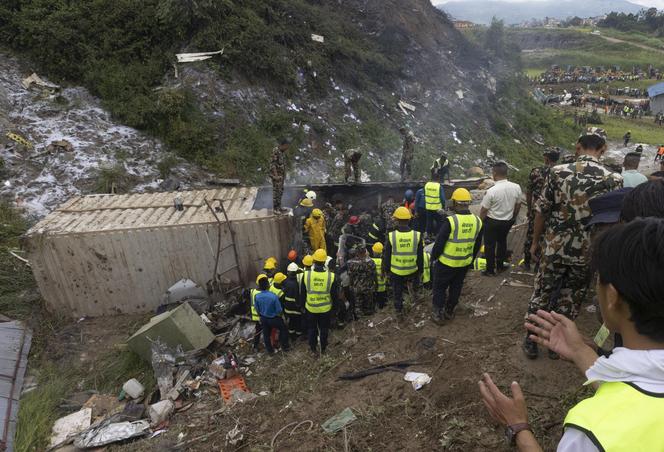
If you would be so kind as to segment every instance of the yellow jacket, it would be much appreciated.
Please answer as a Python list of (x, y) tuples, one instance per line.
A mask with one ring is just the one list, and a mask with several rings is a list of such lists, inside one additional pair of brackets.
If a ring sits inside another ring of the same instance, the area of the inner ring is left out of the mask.
[(308, 235), (312, 250), (322, 249), (326, 250), (326, 243), (325, 239), (326, 227), (325, 218), (323, 217), (317, 219), (310, 216), (305, 222), (304, 226), (304, 230)]

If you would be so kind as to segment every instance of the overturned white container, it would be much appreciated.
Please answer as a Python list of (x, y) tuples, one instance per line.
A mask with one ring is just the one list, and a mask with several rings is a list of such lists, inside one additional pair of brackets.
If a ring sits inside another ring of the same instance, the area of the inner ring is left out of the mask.
[(136, 379), (132, 378), (125, 383), (122, 388), (129, 398), (136, 399), (141, 398), (144, 394), (145, 389), (143, 385)]

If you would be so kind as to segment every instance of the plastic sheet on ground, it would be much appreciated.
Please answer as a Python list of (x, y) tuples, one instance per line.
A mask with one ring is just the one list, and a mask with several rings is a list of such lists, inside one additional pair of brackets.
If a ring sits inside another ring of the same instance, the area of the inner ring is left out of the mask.
[(350, 408), (346, 408), (336, 415), (330, 418), (321, 426), (326, 433), (333, 433), (338, 432), (357, 419), (356, 417)]
[(89, 427), (90, 427), (92, 415), (92, 408), (85, 408), (55, 421), (52, 431), (53, 433), (51, 439), (51, 448), (66, 441), (68, 437), (83, 431)]
[(424, 373), (414, 372), (407, 372), (404, 377), (404, 380), (411, 382), (414, 389), (417, 390), (421, 389), (424, 386), (431, 382), (432, 378), (428, 374)]

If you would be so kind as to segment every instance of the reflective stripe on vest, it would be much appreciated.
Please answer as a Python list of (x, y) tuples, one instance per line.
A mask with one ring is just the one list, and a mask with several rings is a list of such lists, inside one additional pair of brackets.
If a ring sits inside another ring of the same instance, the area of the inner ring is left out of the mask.
[(390, 265), (392, 273), (402, 276), (407, 276), (417, 272), (417, 257), (418, 247), (420, 240), (420, 233), (416, 231), (403, 232), (397, 231), (392, 231), (389, 236), (390, 243), (392, 248)]
[(628, 383), (618, 382), (603, 382), (594, 396), (580, 402), (569, 411), (564, 424), (565, 428), (575, 428), (584, 432), (600, 451), (664, 451), (664, 430), (663, 426), (664, 400), (664, 394), (655, 394), (646, 392)]
[(482, 271), (486, 270), (486, 266), (487, 266), (485, 258), (481, 258), (477, 257), (474, 261), (473, 266), (474, 270)]
[(450, 267), (458, 268), (470, 265), (472, 261), (474, 248), (482, 223), (478, 216), (472, 214), (456, 214), (447, 218), (450, 224), (451, 230), (450, 235), (446, 243), (442, 254), (439, 259), (441, 263)]
[(252, 321), (260, 321), (260, 317), (257, 310), (255, 306), (255, 298), (258, 293), (260, 293), (260, 291), (256, 289), (252, 289), (250, 293), (251, 313), (251, 317)]
[(430, 282), (431, 280), (431, 272), (430, 257), (431, 259), (430, 253), (424, 252), (423, 257), (423, 266), (424, 266), (422, 274), (422, 283), (425, 284)]
[(377, 285), (376, 292), (386, 292), (386, 278), (382, 274), (382, 258), (371, 258), (374, 262), (376, 267), (377, 279)]
[(269, 289), (270, 292), (274, 293), (278, 297), (280, 301), (284, 294), (282, 289), (277, 288), (273, 285), (271, 285)]
[(295, 309), (297, 309), (297, 299), (292, 297), (289, 297), (285, 296), (284, 299), (284, 311), (286, 314), (293, 315), (301, 315), (301, 311)]
[(425, 200), (425, 204), (426, 210), (430, 210), (437, 211), (442, 209), (441, 194), (441, 187), (440, 183), (432, 182), (428, 182), (424, 188)]
[(320, 272), (311, 270), (305, 273), (304, 278), (304, 282), (307, 293), (305, 306), (307, 310), (312, 313), (321, 313), (330, 312), (332, 305), (331, 288), (335, 278), (334, 274), (328, 271)]

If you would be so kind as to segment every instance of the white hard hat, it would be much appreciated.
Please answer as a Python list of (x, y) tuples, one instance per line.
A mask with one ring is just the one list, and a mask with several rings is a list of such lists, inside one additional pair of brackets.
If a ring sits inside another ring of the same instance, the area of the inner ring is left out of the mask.
[(315, 201), (317, 197), (316, 193), (313, 191), (308, 191), (305, 196), (309, 199), (313, 201)]
[(288, 265), (287, 270), (289, 272), (295, 272), (299, 271), (299, 268), (297, 264), (293, 262)]

